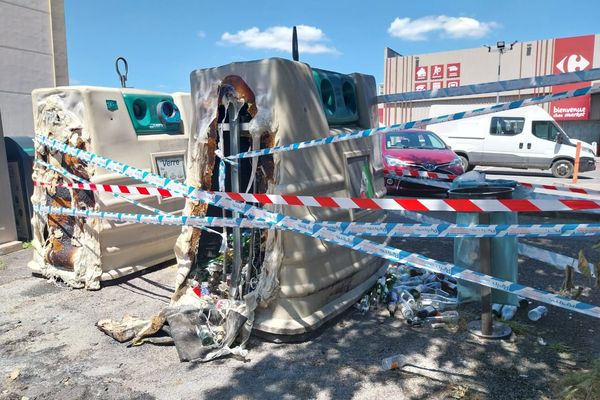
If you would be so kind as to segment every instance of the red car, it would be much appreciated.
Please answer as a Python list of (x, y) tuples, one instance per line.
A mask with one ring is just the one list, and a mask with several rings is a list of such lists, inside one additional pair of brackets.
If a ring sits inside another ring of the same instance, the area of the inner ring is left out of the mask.
[(414, 189), (438, 192), (446, 191), (445, 187), (420, 184), (416, 183), (414, 178), (408, 181), (395, 178), (394, 176), (402, 176), (402, 171), (411, 170), (433, 172), (454, 175), (459, 175), (464, 173), (460, 158), (449, 148), (441, 138), (431, 131), (416, 129), (411, 129), (387, 133), (382, 144), (382, 152), (384, 164), (384, 174), (386, 187), (389, 194), (403, 189), (414, 190)]

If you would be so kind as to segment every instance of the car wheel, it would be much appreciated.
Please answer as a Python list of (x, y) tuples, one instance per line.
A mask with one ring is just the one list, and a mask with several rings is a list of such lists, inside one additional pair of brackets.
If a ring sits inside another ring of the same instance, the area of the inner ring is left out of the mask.
[(459, 158), (464, 171), (467, 172), (473, 170), (475, 166), (470, 164), (468, 158), (462, 155), (458, 155)]
[(574, 169), (573, 163), (568, 160), (557, 160), (552, 164), (551, 171), (554, 177), (559, 178), (569, 178), (573, 175)]

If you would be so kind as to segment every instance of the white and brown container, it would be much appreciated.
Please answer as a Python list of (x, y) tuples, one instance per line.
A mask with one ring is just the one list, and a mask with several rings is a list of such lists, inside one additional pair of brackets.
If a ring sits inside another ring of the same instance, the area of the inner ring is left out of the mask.
[[(184, 179), (186, 151), (188, 142), (192, 109), (189, 94), (179, 93), (172, 94), (125, 88), (110, 88), (76, 86), (33, 90), (32, 94), (35, 134), (47, 136), (76, 147), (140, 168), (161, 174), (170, 174), (177, 179)], [(28, 267), (46, 277), (58, 277), (71, 286), (98, 290), (101, 281), (121, 277), (174, 258), (173, 246), (180, 231), (178, 227), (144, 225), (35, 213), (32, 219), (34, 256)], [(147, 213), (149, 212), (111, 194), (55, 187), (36, 186), (32, 200), (34, 205), (49, 205), (80, 209), (84, 208), (120, 212)], [(36, 145), (36, 158), (96, 184), (131, 184), (140, 183), (89, 165), (73, 157)], [(163, 211), (179, 213), (184, 205), (183, 199), (140, 196), (129, 196)], [(49, 168), (36, 164), (32, 180), (47, 183), (71, 182), (71, 180)], [(164, 169), (161, 162), (170, 160), (169, 165), (178, 164), (179, 168)]]

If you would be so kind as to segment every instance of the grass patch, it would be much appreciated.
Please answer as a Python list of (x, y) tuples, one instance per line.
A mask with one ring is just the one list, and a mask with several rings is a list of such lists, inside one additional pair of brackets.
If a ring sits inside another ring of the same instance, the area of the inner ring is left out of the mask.
[(0, 260), (0, 271), (4, 270), (5, 268), (6, 270), (7, 265), (5, 261), (1, 259)]
[(23, 242), (22, 244), (22, 248), (24, 249), (28, 249), (33, 248), (32, 242), (30, 241), (26, 241), (28, 242)]
[(558, 390), (559, 399), (564, 400), (595, 400), (600, 399), (600, 359), (595, 361), (591, 369), (571, 372), (561, 379), (557, 386)]
[(554, 342), (549, 345), (549, 347), (555, 350), (556, 352), (561, 353), (568, 353), (572, 352), (572, 348), (569, 346), (561, 342)]
[(449, 399), (470, 400), (484, 400), (481, 396), (468, 386), (459, 384), (452, 386), (449, 390)]
[(533, 326), (525, 323), (519, 322), (515, 320), (509, 320), (505, 321), (501, 321), (510, 327), (515, 335), (519, 336), (523, 336), (528, 334), (532, 332), (534, 328)]

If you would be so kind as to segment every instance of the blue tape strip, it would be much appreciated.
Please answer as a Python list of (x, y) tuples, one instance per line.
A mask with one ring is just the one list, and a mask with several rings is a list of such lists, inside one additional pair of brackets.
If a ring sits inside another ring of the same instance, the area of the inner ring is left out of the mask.
[(451, 88), (442, 88), (433, 90), (379, 95), (376, 99), (376, 103), (394, 103), (406, 101), (413, 101), (449, 97), (481, 94), (537, 88), (581, 82), (600, 80), (600, 68), (596, 68), (589, 70), (525, 78), (468, 85)]
[(396, 132), (403, 129), (418, 128), (434, 124), (471, 117), (478, 116), (525, 106), (540, 104), (553, 101), (582, 96), (592, 93), (600, 92), (600, 87), (594, 86), (556, 94), (522, 100), (506, 103), (502, 103), (489, 107), (432, 118), (428, 118), (379, 128), (375, 130), (370, 129), (335, 135), (303, 142), (246, 152), (226, 157), (227, 159), (246, 158), (261, 156), (323, 145), (328, 144), (369, 137), (378, 134), (384, 134), (390, 132)]
[[(341, 222), (321, 221), (319, 225), (347, 234), (361, 236), (412, 237), (424, 237), (433, 238), (446, 237), (450, 238), (461, 237), (567, 237), (600, 236), (600, 224), (564, 224), (554, 225), (550, 224), (492, 225), (432, 224), (380, 223), (354, 222)], [(269, 229), (270, 224), (247, 218), (192, 217), (169, 215), (159, 215), (82, 210), (75, 209), (54, 207), (54, 213), (68, 213), (72, 215), (80, 215), (84, 212), (97, 218), (104, 218), (121, 222), (130, 222), (134, 221), (152, 224), (177, 225), (187, 225), (201, 228), (208, 227), (231, 227)], [(44, 213), (44, 206), (35, 205), (34, 209)], [(312, 222), (303, 220), (307, 225)]]

